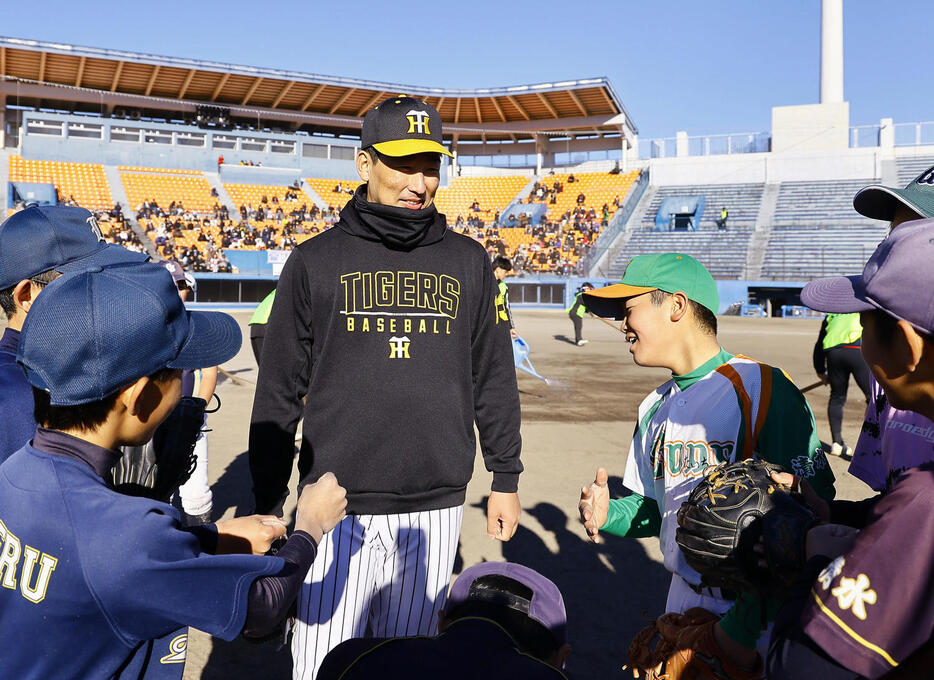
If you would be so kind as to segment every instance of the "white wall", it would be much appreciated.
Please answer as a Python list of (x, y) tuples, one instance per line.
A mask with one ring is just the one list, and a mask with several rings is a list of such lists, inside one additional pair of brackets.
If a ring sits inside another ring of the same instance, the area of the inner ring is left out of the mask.
[(811, 181), (878, 178), (882, 175), (879, 165), (881, 151), (877, 148), (847, 149), (835, 152), (799, 152), (744, 154), (654, 159), (650, 160), (651, 183), (656, 186), (673, 185), (696, 185), (742, 183), (777, 183), (785, 181)]
[(799, 151), (826, 151), (847, 149), (849, 145), (849, 102), (838, 102), (807, 105), (787, 106), (777, 106), (772, 108), (772, 152)]

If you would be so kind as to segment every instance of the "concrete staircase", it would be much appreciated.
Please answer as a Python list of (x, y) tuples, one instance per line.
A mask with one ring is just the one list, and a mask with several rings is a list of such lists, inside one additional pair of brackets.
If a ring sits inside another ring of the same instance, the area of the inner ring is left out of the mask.
[(780, 183), (771, 183), (765, 185), (756, 218), (754, 230), (750, 238), (747, 252), (747, 256), (743, 271), (744, 278), (755, 281), (760, 279), (778, 200), (780, 188)]
[(111, 194), (115, 202), (121, 205), (124, 218), (126, 223), (139, 239), (146, 253), (154, 259), (158, 258), (158, 250), (143, 228), (135, 218), (136, 206), (131, 206), (118, 170), (116, 166), (104, 165), (103, 167), (106, 179), (110, 188)]
[(312, 187), (310, 184), (303, 179), (302, 182), (301, 189), (308, 197), (314, 205), (318, 207), (322, 211), (327, 211), (328, 205)]
[(236, 220), (239, 213), (239, 206), (236, 206), (225, 188), (218, 172), (213, 172), (207, 171), (203, 173), (210, 186), (217, 192), (217, 199), (219, 204), (225, 206), (231, 219)]
[(635, 232), (640, 228), (643, 218), (658, 190), (657, 186), (650, 185), (645, 190), (636, 207), (619, 236), (599, 260), (595, 262), (589, 273), (590, 277), (605, 276), (610, 276), (610, 268), (617, 259), (620, 253), (624, 252), (629, 241)]

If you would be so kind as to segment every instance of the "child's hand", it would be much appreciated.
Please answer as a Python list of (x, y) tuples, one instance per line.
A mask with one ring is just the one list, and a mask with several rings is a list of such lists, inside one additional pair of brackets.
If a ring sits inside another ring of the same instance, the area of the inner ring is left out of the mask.
[(579, 505), (580, 516), (589, 537), (595, 543), (600, 543), (599, 529), (607, 520), (609, 500), (608, 475), (606, 469), (601, 467), (597, 470), (594, 482), (588, 487), (582, 487)]
[(216, 554), (227, 554), (250, 553), (261, 555), (266, 553), (270, 549), (272, 542), (284, 535), (286, 531), (286, 524), (281, 518), (270, 515), (254, 515), (217, 522), (218, 540)]

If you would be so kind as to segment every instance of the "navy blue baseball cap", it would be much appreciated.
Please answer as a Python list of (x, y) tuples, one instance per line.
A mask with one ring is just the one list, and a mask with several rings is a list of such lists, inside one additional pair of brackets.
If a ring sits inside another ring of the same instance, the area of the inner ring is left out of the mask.
[(73, 406), (100, 400), (143, 377), (165, 368), (194, 369), (217, 365), (232, 358), (241, 346), (241, 334), (237, 322), (227, 314), (216, 312), (190, 312), (186, 310), (171, 276), (163, 266), (153, 263), (139, 263), (93, 268), (66, 274), (49, 284), (33, 304), (23, 326), (17, 357), (32, 385), (49, 393), (52, 406)]
[(63, 273), (88, 267), (146, 261), (149, 256), (127, 250), (121, 246), (108, 244), (104, 239), (94, 216), (84, 208), (68, 206), (33, 206), (17, 212), (0, 224), (0, 291), (12, 287), (20, 281), (49, 270), (55, 270)]

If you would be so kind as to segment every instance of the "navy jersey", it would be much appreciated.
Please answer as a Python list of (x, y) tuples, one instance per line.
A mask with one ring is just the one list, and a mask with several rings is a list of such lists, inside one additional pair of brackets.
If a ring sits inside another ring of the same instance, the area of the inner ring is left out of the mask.
[[(281, 558), (246, 555), (211, 555), (203, 552), (194, 533), (182, 529), (177, 511), (168, 505), (147, 499), (124, 496), (113, 491), (100, 475), (110, 467), (92, 466), (82, 448), (95, 447), (99, 455), (119, 455), (58, 432), (39, 430), (33, 443), (22, 448), (0, 466), (0, 640), (0, 667), (16, 669), (22, 677), (65, 678), (106, 678), (140, 664), (158, 665), (180, 679), (184, 663), (184, 626), (191, 625), (228, 641), (239, 635), (246, 619), (248, 591), (255, 578), (279, 572), (285, 564)], [(159, 637), (169, 644), (147, 645)], [(144, 658), (159, 649), (158, 657)]]
[(0, 414), (3, 424), (0, 428), (0, 464), (31, 439), (36, 428), (34, 417), (34, 405), (31, 388), (26, 378), (24, 370), (15, 362), (20, 333), (8, 327), (0, 338)]
[(848, 669), (868, 678), (877, 678), (890, 671), (931, 639), (934, 632), (934, 572), (930, 547), (934, 541), (934, 464), (908, 470), (899, 478), (890, 491), (873, 508), (868, 525), (860, 532), (851, 551), (832, 561), (815, 582), (802, 616), (804, 631), (826, 654)]

